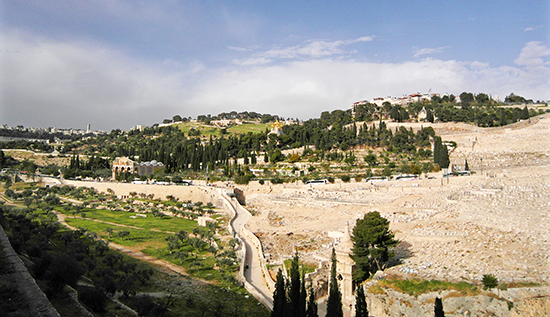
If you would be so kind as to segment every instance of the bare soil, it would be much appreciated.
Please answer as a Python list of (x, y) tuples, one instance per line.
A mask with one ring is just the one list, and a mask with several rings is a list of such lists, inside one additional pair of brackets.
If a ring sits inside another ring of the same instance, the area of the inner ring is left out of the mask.
[[(388, 269), (389, 273), (411, 277), (432, 278), (446, 280), (479, 282), (483, 274), (493, 274), (503, 282), (535, 282), (547, 285), (550, 279), (550, 117), (547, 113), (543, 119), (536, 118), (509, 126), (498, 128), (483, 128), (461, 123), (431, 124), (444, 141), (456, 141), (457, 147), (451, 154), (451, 163), (463, 168), (466, 158), (470, 169), (476, 173), (470, 176), (442, 178), (442, 173), (431, 174), (435, 179), (423, 178), (415, 181), (397, 181), (381, 182), (374, 185), (363, 182), (342, 183), (337, 180), (335, 184), (313, 186), (300, 184), (264, 185), (253, 183), (243, 187), (247, 200), (247, 208), (256, 212), (246, 226), (261, 239), (269, 263), (276, 264), (293, 255), (296, 249), (306, 262), (317, 263), (322, 259), (328, 259), (335, 239), (329, 237), (329, 232), (343, 231), (347, 222), (353, 227), (356, 220), (371, 211), (378, 211), (391, 222), (391, 228), (401, 242), (397, 251), (402, 264)], [(414, 129), (421, 128), (419, 123), (400, 124)]]

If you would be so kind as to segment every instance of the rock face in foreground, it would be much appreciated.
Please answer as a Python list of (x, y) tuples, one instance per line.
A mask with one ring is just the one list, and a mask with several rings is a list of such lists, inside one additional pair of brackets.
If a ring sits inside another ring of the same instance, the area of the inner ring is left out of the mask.
[(500, 291), (487, 292), (479, 295), (462, 297), (457, 291), (449, 291), (424, 294), (416, 297), (390, 290), (386, 290), (385, 295), (366, 294), (369, 315), (378, 317), (411, 316), (433, 316), (435, 297), (442, 297), (445, 316), (498, 316), (523, 317), (550, 316), (550, 290), (546, 287), (536, 287), (532, 288), (519, 288)]
[(0, 274), (0, 287), (3, 291), (11, 289), (13, 294), (4, 294), (9, 296), (2, 298), (11, 302), (12, 296), (16, 296), (19, 302), (9, 305), (9, 303), (2, 303), (4, 311), (0, 310), (0, 316), (26, 316), (49, 317), (60, 317), (59, 313), (54, 309), (45, 295), (38, 286), (19, 257), (13, 249), (1, 225), (0, 228), (0, 243), (3, 252), (0, 255), (3, 256), (8, 269)]

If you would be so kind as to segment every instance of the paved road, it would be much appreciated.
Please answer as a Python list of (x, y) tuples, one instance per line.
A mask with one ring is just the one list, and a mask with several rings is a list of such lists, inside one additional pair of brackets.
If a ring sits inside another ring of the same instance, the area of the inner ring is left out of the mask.
[(263, 299), (259, 298), (257, 299), (271, 307), (272, 305), (273, 292), (267, 285), (266, 280), (262, 272), (259, 250), (255, 247), (253, 243), (247, 239), (245, 235), (242, 234), (242, 229), (251, 216), (249, 212), (241, 206), (234, 200), (231, 200), (236, 211), (236, 217), (232, 224), (233, 227), (243, 242), (244, 246), (246, 249), (246, 256), (244, 261), (245, 265), (244, 277), (256, 290)]

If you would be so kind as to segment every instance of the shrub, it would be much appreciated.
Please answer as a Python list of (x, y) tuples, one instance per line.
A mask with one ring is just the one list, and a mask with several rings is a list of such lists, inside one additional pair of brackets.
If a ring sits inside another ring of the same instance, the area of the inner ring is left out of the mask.
[(349, 182), (350, 180), (350, 176), (348, 175), (342, 175), (341, 178), (342, 181), (345, 182)]
[(491, 274), (485, 274), (484, 276), (483, 274), (482, 282), (484, 286), (484, 289), (489, 289), (497, 287), (498, 283), (498, 279), (494, 276)]

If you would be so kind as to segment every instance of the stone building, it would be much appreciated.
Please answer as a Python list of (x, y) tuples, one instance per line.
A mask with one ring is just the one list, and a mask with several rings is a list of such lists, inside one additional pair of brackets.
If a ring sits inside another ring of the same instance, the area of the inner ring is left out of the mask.
[(352, 275), (355, 265), (355, 261), (350, 256), (352, 253), (353, 243), (351, 239), (350, 232), (349, 223), (347, 223), (341, 242), (335, 247), (335, 251), (337, 263), (337, 278), (339, 282), (339, 286), (342, 296), (342, 304), (344, 311), (348, 310), (353, 311), (355, 303), (354, 286)]
[(141, 175), (149, 175), (160, 169), (164, 168), (164, 164), (162, 162), (158, 162), (154, 160), (149, 162), (142, 162), (140, 163), (132, 160), (127, 157), (118, 157), (113, 161), (112, 168), (112, 177), (114, 180), (118, 174), (123, 173), (128, 173)]

